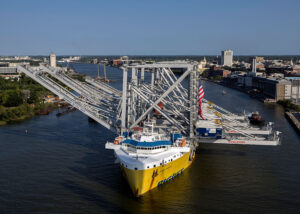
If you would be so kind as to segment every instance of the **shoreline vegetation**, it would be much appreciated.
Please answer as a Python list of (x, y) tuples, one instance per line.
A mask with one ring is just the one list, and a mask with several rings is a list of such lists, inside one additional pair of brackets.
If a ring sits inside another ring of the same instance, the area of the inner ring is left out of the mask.
[(2, 106), (0, 106), (0, 126), (11, 124), (23, 121), (31, 118), (35, 116), (36, 115), (46, 115), (48, 114), (59, 107), (58, 103), (44, 103), (37, 105), (32, 106), (34, 105), (23, 104), (19, 106), (15, 107), (5, 108)]
[[(44, 115), (48, 114), (55, 109), (59, 107), (58, 99), (54, 97), (52, 93), (42, 86), (30, 78), (25, 76), (26, 75), (22, 74), (18, 79), (5, 79), (0, 76), (0, 126), (4, 125), (18, 122), (29, 119), (36, 115)], [(51, 100), (51, 102), (48, 101)]]
[(300, 106), (297, 105), (292, 102), (292, 100), (279, 100), (277, 103), (284, 107), (285, 111), (293, 111), (300, 112)]

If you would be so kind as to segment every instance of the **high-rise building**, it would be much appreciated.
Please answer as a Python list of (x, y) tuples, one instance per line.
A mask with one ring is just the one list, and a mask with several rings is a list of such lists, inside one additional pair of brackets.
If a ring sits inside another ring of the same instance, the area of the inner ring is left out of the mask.
[(221, 65), (226, 66), (227, 66), (231, 67), (233, 63), (233, 51), (231, 50), (223, 50), (221, 53)]
[(255, 73), (256, 73), (256, 58), (253, 58), (252, 65), (252, 72)]
[(54, 53), (50, 53), (50, 66), (52, 67), (56, 67), (56, 55)]

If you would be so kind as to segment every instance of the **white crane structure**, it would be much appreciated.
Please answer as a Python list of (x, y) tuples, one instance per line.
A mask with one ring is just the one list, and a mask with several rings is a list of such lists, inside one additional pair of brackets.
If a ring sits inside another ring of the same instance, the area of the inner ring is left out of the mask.
[[(63, 69), (43, 64), (37, 67), (25, 67), (22, 65), (18, 65), (18, 70), (24, 73), (64, 100), (96, 121), (106, 128), (120, 135), (125, 132), (129, 132), (142, 126), (144, 121), (148, 119), (155, 119), (156, 125), (160, 132), (167, 133), (181, 132), (195, 146), (199, 143), (210, 143), (264, 145), (279, 145), (279, 133), (273, 130), (271, 122), (266, 128), (256, 128), (250, 126), (248, 119), (245, 115), (236, 115), (204, 99), (203, 100), (203, 112), (205, 116), (205, 121), (198, 116), (198, 108), (197, 93), (199, 85), (197, 67), (197, 63), (188, 61), (173, 61), (148, 64), (142, 64), (126, 65), (122, 66), (123, 74), (122, 91), (115, 89), (107, 83), (90, 77), (86, 77), (85, 82), (73, 79)], [(173, 73), (172, 69), (181, 69), (185, 71), (180, 76)], [(149, 72), (151, 76), (150, 80), (145, 78), (145, 72)]]

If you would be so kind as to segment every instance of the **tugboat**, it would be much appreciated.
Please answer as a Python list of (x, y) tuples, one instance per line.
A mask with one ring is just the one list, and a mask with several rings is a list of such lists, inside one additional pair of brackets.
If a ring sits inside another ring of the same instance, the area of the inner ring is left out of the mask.
[(264, 121), (262, 117), (259, 113), (260, 112), (254, 112), (248, 117), (249, 119), (251, 124), (256, 125), (264, 125)]

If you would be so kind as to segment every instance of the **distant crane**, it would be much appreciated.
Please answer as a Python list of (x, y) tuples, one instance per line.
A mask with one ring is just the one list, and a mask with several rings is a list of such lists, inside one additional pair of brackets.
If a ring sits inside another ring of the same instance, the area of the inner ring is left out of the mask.
[(101, 78), (100, 73), (100, 67), (99, 69), (100, 63), (98, 63), (97, 66), (97, 75), (96, 79), (103, 81), (108, 83), (112, 81), (107, 78), (106, 69), (106, 65), (104, 64), (100, 64), (103, 65), (104, 71), (104, 79)]
[(97, 70), (98, 74), (96, 78), (99, 80), (101, 79), (99, 69), (99, 63), (97, 63)]
[(107, 82), (111, 82), (108, 78), (107, 80), (106, 70), (106, 66), (107, 65), (103, 64), (104, 68), (104, 76), (105, 74), (104, 81)]

